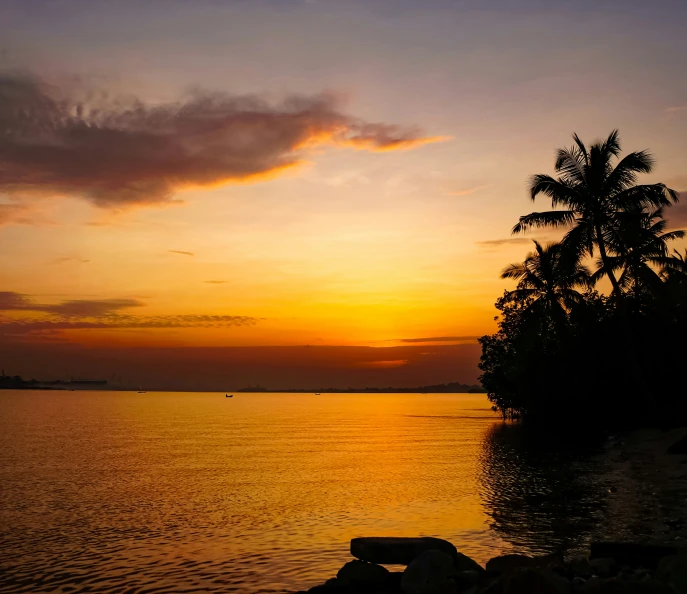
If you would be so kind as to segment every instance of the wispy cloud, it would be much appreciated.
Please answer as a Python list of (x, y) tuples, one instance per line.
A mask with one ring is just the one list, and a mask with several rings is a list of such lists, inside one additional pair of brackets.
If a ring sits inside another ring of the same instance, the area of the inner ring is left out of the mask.
[(228, 281), (220, 280), (207, 280), (203, 282), (209, 284), (226, 284), (227, 282)]
[(397, 340), (398, 342), (405, 343), (428, 343), (447, 342), (463, 344), (475, 343), (479, 337), (477, 336), (440, 336), (438, 337), (405, 338)]
[(79, 100), (71, 89), (51, 87), (34, 76), (0, 75), (0, 166), (4, 174), (0, 177), (0, 191), (10, 195), (75, 196), (102, 207), (116, 209), (132, 205), (170, 204), (178, 191), (191, 187), (214, 187), (234, 182), (258, 181), (276, 176), (301, 163), (309, 148), (326, 144), (373, 151), (404, 150), (447, 138), (425, 136), (419, 128), (367, 122), (342, 112), (338, 96), (331, 94), (289, 97), (277, 105), (260, 97), (197, 92), (178, 102), (150, 105), (139, 99), (110, 98), (102, 91), (90, 90), (88, 102)]
[[(9, 225), (28, 225), (35, 226), (51, 224), (40, 211), (37, 205), (29, 202), (13, 202), (11, 203), (4, 203), (0, 204), (0, 226)], [(2, 165), (2, 158), (0, 155), (0, 168)], [(0, 180), (0, 187), (2, 182)]]
[(445, 192), (444, 195), (449, 196), (464, 196), (472, 194), (488, 187), (489, 187), (489, 184), (483, 184), (485, 185), (480, 185), (460, 190), (452, 191)]
[(671, 114), (676, 113), (683, 112), (687, 111), (687, 104), (682, 105), (674, 106), (673, 106), (665, 108), (665, 112)]
[(386, 360), (364, 361), (355, 362), (353, 365), (354, 367), (371, 369), (388, 369), (400, 367), (407, 365), (409, 361), (408, 359), (397, 359), (393, 360)]
[(247, 316), (192, 314), (145, 316), (123, 313), (123, 310), (139, 307), (146, 304), (136, 299), (67, 300), (54, 304), (37, 303), (29, 295), (13, 292), (0, 292), (0, 312), (31, 312), (47, 314), (38, 318), (14, 318), (6, 316), (0, 318), (0, 334), (10, 336), (14, 335), (53, 334), (60, 331), (69, 330), (98, 329), (152, 329), (175, 328), (221, 328), (256, 325), (261, 318)]
[(85, 263), (89, 263), (90, 261), (89, 259), (85, 259), (76, 257), (61, 257), (52, 261), (53, 264), (59, 264), (71, 262)]
[(533, 240), (530, 238), (516, 237), (518, 238), (508, 238), (489, 240), (480, 241), (476, 242), (477, 245), (484, 248), (489, 248), (493, 249), (509, 245), (524, 245), (526, 244), (531, 245)]
[(29, 296), (14, 292), (0, 292), (0, 311), (28, 311), (48, 313), (65, 316), (88, 317), (98, 317), (110, 315), (124, 309), (143, 306), (141, 301), (134, 299), (75, 300), (65, 300), (56, 304), (43, 304), (34, 302)]
[(170, 253), (172, 253), (189, 256), (195, 256), (195, 253), (187, 251), (177, 250), (169, 250)]

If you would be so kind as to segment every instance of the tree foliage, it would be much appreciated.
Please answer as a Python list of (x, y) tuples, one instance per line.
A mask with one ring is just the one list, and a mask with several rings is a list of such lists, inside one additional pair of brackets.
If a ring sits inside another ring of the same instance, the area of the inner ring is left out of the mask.
[[(501, 278), (516, 280), (518, 285), (496, 301), (498, 330), (494, 335), (482, 337), (481, 380), (495, 408), (507, 417), (545, 422), (553, 420), (606, 425), (615, 423), (660, 422), (687, 413), (680, 364), (685, 355), (684, 340), (687, 324), (687, 253), (671, 252), (670, 243), (684, 236), (684, 232), (670, 229), (663, 214), (679, 198), (677, 193), (663, 184), (638, 185), (638, 175), (652, 171), (653, 160), (647, 151), (633, 152), (620, 159), (619, 133), (615, 130), (608, 138), (587, 148), (575, 134), (573, 148), (558, 150), (555, 163), (556, 178), (541, 174), (531, 177), (530, 195), (533, 200), (542, 193), (550, 198), (554, 210), (522, 216), (513, 231), (519, 233), (543, 226), (566, 231), (560, 242), (543, 246), (534, 241), (535, 248), (523, 262), (506, 266)], [(610, 295), (602, 295), (594, 287), (603, 278), (610, 280)], [(595, 267), (591, 273), (585, 264)]]

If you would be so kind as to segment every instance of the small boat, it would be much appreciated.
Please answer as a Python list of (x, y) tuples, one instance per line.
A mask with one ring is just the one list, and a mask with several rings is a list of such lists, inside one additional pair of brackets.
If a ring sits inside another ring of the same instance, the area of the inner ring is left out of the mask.
[(225, 393), (225, 397), (227, 398), (231, 398), (233, 397), (233, 393), (232, 395), (226, 394)]
[(320, 396), (318, 395), (322, 395), (319, 393), (315, 393), (315, 395)]
[(141, 394), (147, 393), (146, 391), (141, 388), (143, 387), (139, 387), (139, 389), (138, 393)]

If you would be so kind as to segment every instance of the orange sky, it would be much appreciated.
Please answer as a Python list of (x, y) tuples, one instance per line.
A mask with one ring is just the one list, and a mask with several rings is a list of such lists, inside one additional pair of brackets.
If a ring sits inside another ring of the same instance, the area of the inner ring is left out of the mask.
[[(476, 382), (477, 336), (495, 330), (493, 302), (509, 286), (498, 279), (501, 268), (530, 251), (525, 238), (509, 236), (517, 217), (533, 209), (524, 192), (528, 175), (552, 170), (554, 148), (568, 144), (573, 130), (589, 142), (618, 126), (625, 150), (652, 149), (659, 165), (647, 181), (662, 181), (683, 192), (687, 187), (687, 83), (681, 72), (685, 52), (671, 32), (686, 8), (668, 1), (649, 15), (629, 2), (620, 13), (590, 4), (588, 18), (556, 4), (531, 1), (512, 14), (508, 4), (430, 2), (421, 9), (408, 4), (303, 2), (205, 3), (202, 12), (182, 3), (117, 4), (97, 3), (99, 10), (79, 11), (76, 3), (46, 4), (39, 17), (17, 1), (0, 7), (5, 67), (0, 79), (0, 120), (8, 131), (0, 141), (0, 297), (0, 331), (7, 368), (31, 376), (118, 374), (168, 387), (195, 385), (192, 369), (169, 381), (168, 368), (194, 348), (213, 347), (206, 373), (220, 381), (298, 385), (298, 374), (311, 385), (416, 385), (449, 381)], [(311, 367), (294, 358), (306, 346), (373, 347), (330, 352)], [(227, 346), (250, 353), (251, 373), (223, 375), (223, 364), (241, 365)], [(684, 209), (675, 208), (674, 225), (687, 222)], [(98, 356), (89, 361), (79, 354), (85, 346)], [(280, 352), (247, 347), (285, 347)]]

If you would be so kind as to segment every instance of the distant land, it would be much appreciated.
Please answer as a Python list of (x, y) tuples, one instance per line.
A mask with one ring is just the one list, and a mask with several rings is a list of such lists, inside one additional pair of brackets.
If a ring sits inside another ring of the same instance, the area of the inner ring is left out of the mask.
[(112, 389), (108, 384), (107, 380), (97, 379), (88, 379), (72, 378), (69, 380), (58, 380), (44, 381), (33, 379), (29, 380), (25, 380), (19, 375), (12, 376), (7, 374), (6, 376), (3, 369), (0, 378), (0, 389), (6, 389), (21, 390), (25, 389), (32, 390), (73, 390), (80, 389), (85, 390)]
[[(487, 393), (481, 385), (470, 385), (457, 382), (448, 383), (408, 388), (389, 387), (341, 388), (324, 388), (317, 390), (301, 388), (275, 389), (270, 389), (260, 386), (250, 386), (235, 391), (239, 393), (261, 392), (266, 393)], [(5, 375), (4, 369), (0, 375), (0, 389), (25, 390), (112, 390), (130, 391), (136, 388), (109, 383), (103, 379), (94, 379), (72, 378), (68, 380), (57, 380), (43, 381), (34, 379), (26, 380), (19, 376)]]
[(469, 385), (456, 382), (408, 388), (400, 388), (388, 387), (382, 388), (376, 387), (354, 388), (325, 388), (317, 390), (297, 388), (281, 389), (269, 389), (259, 386), (243, 388), (237, 392), (255, 392), (278, 393), (337, 393), (486, 393), (486, 391), (481, 385)]

